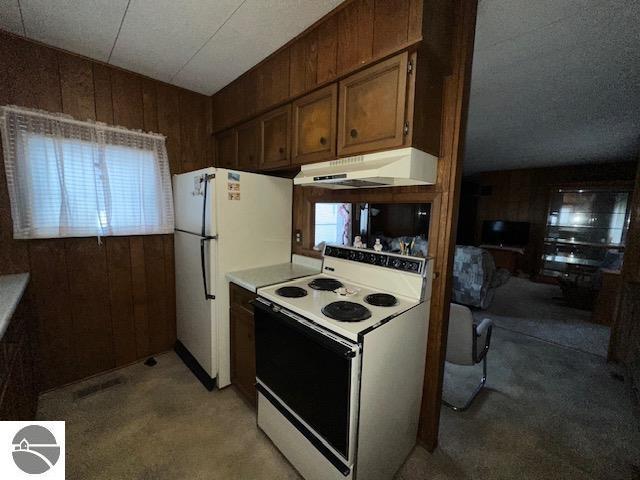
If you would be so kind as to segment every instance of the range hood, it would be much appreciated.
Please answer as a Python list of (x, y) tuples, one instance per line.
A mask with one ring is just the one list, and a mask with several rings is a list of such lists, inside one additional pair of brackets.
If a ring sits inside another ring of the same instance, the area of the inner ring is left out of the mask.
[(411, 147), (343, 158), (335, 160), (313, 164), (303, 165), (300, 172), (294, 179), (294, 185), (341, 189), (403, 186), (435, 184), (437, 175), (437, 157)]

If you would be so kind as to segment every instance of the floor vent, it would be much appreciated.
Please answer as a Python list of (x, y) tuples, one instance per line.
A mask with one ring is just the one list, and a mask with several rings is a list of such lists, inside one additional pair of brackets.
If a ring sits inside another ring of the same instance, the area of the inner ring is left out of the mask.
[(116, 377), (101, 383), (97, 383), (81, 389), (75, 392), (74, 393), (74, 398), (77, 400), (85, 398), (101, 391), (124, 383), (124, 379), (121, 377)]

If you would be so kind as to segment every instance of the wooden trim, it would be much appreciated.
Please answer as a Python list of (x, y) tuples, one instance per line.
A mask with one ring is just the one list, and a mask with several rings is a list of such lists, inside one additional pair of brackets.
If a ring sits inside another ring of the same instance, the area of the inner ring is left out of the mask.
[(639, 163), (635, 183), (635, 188), (632, 195), (630, 211), (630, 223), (625, 251), (625, 258), (622, 273), (624, 282), (640, 283), (640, 161)]
[[(634, 189), (631, 202), (629, 229), (627, 233), (627, 241), (621, 275), (622, 286), (615, 317), (612, 324), (607, 359), (609, 361), (628, 362), (638, 358), (639, 352), (637, 345), (640, 344), (637, 339), (640, 333), (637, 328), (633, 329), (633, 324), (637, 323), (637, 319), (633, 318), (632, 311), (633, 300), (629, 294), (632, 288), (637, 289), (640, 284), (640, 161), (637, 170)], [(634, 352), (634, 333), (636, 347)]]
[(452, 74), (445, 79), (444, 88), (443, 122), (441, 133), (441, 157), (439, 163), (437, 185), (442, 189), (438, 207), (432, 211), (432, 235), (429, 243), (430, 255), (435, 258), (434, 279), (432, 294), (424, 388), (420, 422), (419, 439), (430, 452), (437, 447), (447, 335), (452, 279), (452, 267), (456, 233), (457, 215), (460, 192), (465, 130), (468, 109), (477, 7), (477, 0), (456, 0), (455, 5), (455, 27), (452, 52)]

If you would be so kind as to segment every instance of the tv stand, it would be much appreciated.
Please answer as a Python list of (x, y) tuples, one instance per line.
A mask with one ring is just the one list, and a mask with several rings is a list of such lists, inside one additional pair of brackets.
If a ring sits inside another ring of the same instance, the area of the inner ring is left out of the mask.
[(498, 245), (490, 245), (484, 244), (479, 246), (479, 247), (488, 251), (492, 254), (496, 268), (505, 268), (512, 274), (517, 274), (518, 256), (524, 255), (524, 248)]

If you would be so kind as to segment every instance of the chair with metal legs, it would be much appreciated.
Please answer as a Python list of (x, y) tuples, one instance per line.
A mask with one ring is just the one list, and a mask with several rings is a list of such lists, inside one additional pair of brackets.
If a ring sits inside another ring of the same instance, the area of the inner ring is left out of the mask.
[(455, 365), (473, 366), (483, 362), (483, 370), (481, 382), (476, 388), (471, 397), (463, 406), (455, 406), (443, 400), (443, 404), (457, 412), (461, 412), (467, 410), (485, 385), (487, 374), (487, 355), (490, 344), (492, 329), (492, 321), (486, 317), (478, 324), (474, 323), (473, 316), (469, 308), (464, 306), (451, 303), (446, 355), (446, 361)]

